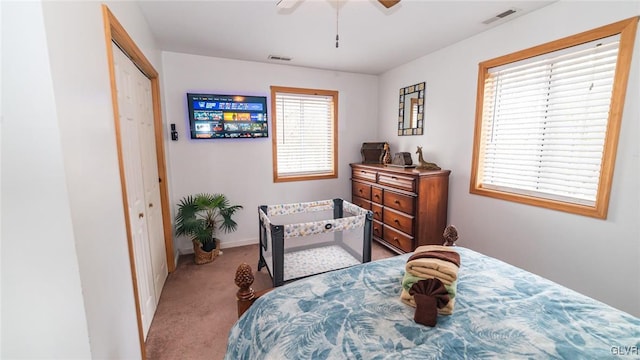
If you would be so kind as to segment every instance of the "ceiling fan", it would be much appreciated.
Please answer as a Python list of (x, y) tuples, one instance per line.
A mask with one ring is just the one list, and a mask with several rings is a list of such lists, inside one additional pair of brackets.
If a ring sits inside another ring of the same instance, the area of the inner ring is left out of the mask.
[(391, 8), (392, 7), (401, 1), (399, 0), (378, 0), (379, 4), (380, 3), (387, 8)]
[[(277, 0), (276, 7), (280, 9), (285, 9), (290, 12), (298, 3), (303, 0)], [(402, 0), (376, 0), (387, 9), (389, 9), (397, 4)], [(338, 21), (338, 16), (339, 8), (338, 3), (340, 0), (336, 0), (336, 26), (335, 47), (338, 48), (339, 46)]]
[[(278, 0), (277, 4), (275, 5), (279, 8), (284, 9), (288, 9), (294, 7), (296, 3), (301, 0)], [(379, 0), (377, 1), (381, 4), (386, 8), (390, 8), (399, 3), (401, 1), (399, 0)]]

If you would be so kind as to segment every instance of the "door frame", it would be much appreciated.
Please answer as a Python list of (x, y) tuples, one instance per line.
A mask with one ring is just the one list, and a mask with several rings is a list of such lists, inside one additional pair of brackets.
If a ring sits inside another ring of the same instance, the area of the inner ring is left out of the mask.
[(146, 356), (138, 290), (138, 284), (133, 253), (133, 243), (129, 219), (127, 195), (127, 189), (124, 174), (124, 161), (121, 147), (122, 141), (118, 115), (119, 113), (112, 44), (114, 41), (121, 49), (151, 82), (155, 139), (160, 193), (167, 266), (168, 273), (174, 272), (175, 267), (172, 231), (169, 202), (163, 134), (164, 127), (162, 121), (160, 91), (158, 73), (107, 6), (103, 4), (102, 8), (106, 46), (106, 50), (111, 90), (116, 138), (124, 214), (127, 233), (127, 241), (131, 271), (139, 337), (142, 359), (146, 359)]

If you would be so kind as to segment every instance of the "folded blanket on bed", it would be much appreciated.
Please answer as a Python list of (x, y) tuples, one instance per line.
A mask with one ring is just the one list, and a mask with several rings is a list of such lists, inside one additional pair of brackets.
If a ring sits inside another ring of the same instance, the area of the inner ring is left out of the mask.
[(406, 271), (415, 276), (425, 278), (436, 278), (443, 282), (445, 285), (449, 285), (456, 280), (460, 262), (459, 255), (453, 247), (437, 245), (428, 245), (418, 247), (413, 254), (408, 260), (406, 264)]
[[(405, 271), (402, 281), (402, 288), (408, 292), (415, 283), (421, 280), (429, 279), (425, 277), (419, 277), (411, 274)], [(457, 286), (456, 285), (457, 281), (455, 281), (450, 284), (444, 285), (448, 292), (449, 296), (451, 299), (455, 298)]]
[(407, 261), (405, 268), (405, 274), (402, 280), (402, 291), (400, 297), (403, 302), (411, 306), (416, 307), (416, 302), (414, 298), (410, 293), (411, 287), (419, 281), (429, 279), (437, 279), (443, 284), (449, 295), (449, 301), (445, 306), (438, 308), (438, 313), (444, 315), (452, 314), (455, 303), (457, 276), (460, 263), (460, 257), (454, 247), (437, 245), (428, 245), (417, 247), (413, 254)]

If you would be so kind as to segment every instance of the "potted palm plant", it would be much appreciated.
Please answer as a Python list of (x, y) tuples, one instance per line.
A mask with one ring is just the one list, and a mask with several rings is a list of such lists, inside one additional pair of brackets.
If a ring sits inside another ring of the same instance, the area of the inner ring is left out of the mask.
[(196, 195), (189, 195), (181, 199), (178, 205), (178, 211), (175, 218), (176, 234), (190, 236), (193, 244), (196, 264), (201, 264), (212, 262), (220, 254), (220, 241), (215, 237), (218, 229), (222, 230), (228, 233), (236, 230), (238, 224), (231, 218), (237, 211), (243, 208), (241, 205), (231, 205), (225, 195), (221, 194), (217, 194), (201, 193)]

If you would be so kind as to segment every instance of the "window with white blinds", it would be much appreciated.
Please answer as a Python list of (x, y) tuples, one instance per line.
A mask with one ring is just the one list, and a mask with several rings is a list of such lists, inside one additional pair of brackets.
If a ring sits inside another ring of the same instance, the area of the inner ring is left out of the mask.
[[(630, 45), (621, 46), (621, 31), (605, 37), (599, 35), (593, 40), (567, 45), (563, 39), (563, 45), (551, 51), (554, 46), (538, 47), (533, 49), (546, 48), (546, 52), (527, 51), (526, 56), (521, 53), (503, 59), (510, 62), (492, 61), (480, 66), (481, 93), (478, 98), (482, 105), (477, 114), (473, 169), (471, 191), (477, 193), (598, 217), (606, 217), (606, 205), (603, 216), (599, 215), (603, 209), (596, 210), (601, 200), (608, 200), (609, 189), (602, 189), (603, 181), (610, 183), (613, 165), (606, 162), (614, 162), (620, 114), (613, 114), (624, 100), (624, 91), (616, 93), (616, 82), (621, 81), (619, 73), (628, 73), (629, 64), (622, 64), (625, 69), (618, 69), (620, 53)], [(599, 196), (602, 191), (606, 192), (606, 197)]]
[(338, 95), (337, 91), (275, 87), (271, 87), (273, 130), (274, 175), (274, 181), (294, 181), (337, 177), (336, 165), (337, 153), (337, 105)]

